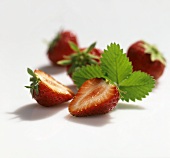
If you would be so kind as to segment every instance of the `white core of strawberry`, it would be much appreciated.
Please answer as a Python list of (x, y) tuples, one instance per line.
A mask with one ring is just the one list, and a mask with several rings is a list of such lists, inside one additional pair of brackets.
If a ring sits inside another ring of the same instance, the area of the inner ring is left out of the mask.
[(70, 89), (60, 83), (50, 76), (40, 71), (35, 71), (35, 74), (39, 77), (42, 82), (43, 82), (54, 91), (61, 94), (69, 94), (71, 93)]

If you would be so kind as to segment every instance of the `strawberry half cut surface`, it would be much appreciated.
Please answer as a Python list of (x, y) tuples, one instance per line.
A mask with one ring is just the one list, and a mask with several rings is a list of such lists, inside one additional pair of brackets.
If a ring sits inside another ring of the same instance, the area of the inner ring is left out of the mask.
[(119, 98), (119, 92), (117, 87), (116, 86), (105, 81), (104, 79), (94, 78), (95, 79), (90, 79), (84, 82), (83, 84), (78, 91), (78, 92), (69, 105), (69, 112), (74, 116), (80, 116), (78, 117), (87, 116), (96, 115), (108, 113), (110, 111), (117, 105)]
[(31, 80), (31, 85), (29, 86), (25, 86), (26, 88), (30, 88), (30, 93), (31, 91), (32, 96), (40, 105), (50, 107), (48, 106), (53, 106), (67, 101), (73, 98), (74, 94), (71, 89), (70, 89), (54, 79), (53, 77), (40, 70), (35, 70), (34, 72), (30, 69), (28, 68), (27, 70), (30, 75), (31, 75), (30, 82)]

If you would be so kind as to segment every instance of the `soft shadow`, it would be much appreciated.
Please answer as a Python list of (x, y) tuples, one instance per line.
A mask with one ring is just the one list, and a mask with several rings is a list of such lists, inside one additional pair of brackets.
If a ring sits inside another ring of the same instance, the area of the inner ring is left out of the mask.
[(90, 126), (100, 127), (105, 125), (111, 123), (111, 121), (113, 118), (108, 114), (105, 114), (101, 115), (92, 116), (84, 117), (76, 117), (71, 115), (67, 115), (65, 118), (66, 120), (74, 123), (81, 124), (85, 125)]
[[(118, 103), (118, 104), (115, 109), (116, 111), (116, 109), (125, 110), (144, 110), (145, 108), (141, 106), (132, 104), (124, 103)], [(113, 109), (113, 111), (114, 111), (114, 110)]]
[(74, 93), (75, 94), (76, 94), (78, 90), (76, 86), (74, 84), (72, 85), (67, 85), (67, 87), (71, 89)]
[(19, 118), (21, 120), (34, 121), (44, 119), (54, 115), (55, 114), (60, 111), (67, 107), (68, 107), (68, 103), (64, 103), (59, 105), (57, 105), (53, 107), (44, 107), (36, 103), (32, 104), (25, 105), (17, 109), (13, 112), (8, 112), (8, 114), (13, 115), (14, 115), (14, 117), (10, 119), (14, 119)]
[(42, 66), (37, 69), (39, 69), (51, 75), (58, 74), (63, 72), (66, 71), (66, 68), (61, 66), (53, 65), (44, 65), (46, 66)]

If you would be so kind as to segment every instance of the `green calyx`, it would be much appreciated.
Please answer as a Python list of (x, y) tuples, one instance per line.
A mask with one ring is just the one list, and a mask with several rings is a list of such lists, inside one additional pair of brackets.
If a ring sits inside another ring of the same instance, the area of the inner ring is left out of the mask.
[(151, 55), (151, 61), (155, 62), (153, 61), (158, 60), (164, 65), (166, 65), (166, 61), (162, 54), (158, 49), (156, 46), (152, 45), (148, 44), (150, 43), (144, 42), (143, 46), (145, 49), (145, 53), (146, 53)]
[(25, 87), (30, 89), (31, 94), (33, 95), (34, 89), (37, 95), (39, 94), (39, 89), (38, 88), (40, 80), (40, 78), (29, 68), (27, 68), (27, 71), (30, 76), (31, 74), (30, 81), (31, 82), (30, 86), (25, 86)]
[(94, 59), (99, 59), (99, 57), (95, 55), (90, 54), (91, 50), (92, 51), (96, 44), (96, 42), (95, 42), (88, 47), (88, 48), (84, 50), (80, 50), (76, 44), (70, 41), (69, 44), (71, 48), (75, 51), (75, 53), (70, 55), (71, 56), (65, 56), (65, 60), (58, 61), (57, 64), (65, 66), (70, 65), (70, 68), (68, 70), (68, 74), (72, 74), (74, 71), (83, 66), (90, 65), (94, 65), (98, 64), (96, 60)]
[(61, 36), (61, 31), (59, 31), (52, 41), (49, 43), (49, 49), (52, 49), (56, 44), (59, 40)]

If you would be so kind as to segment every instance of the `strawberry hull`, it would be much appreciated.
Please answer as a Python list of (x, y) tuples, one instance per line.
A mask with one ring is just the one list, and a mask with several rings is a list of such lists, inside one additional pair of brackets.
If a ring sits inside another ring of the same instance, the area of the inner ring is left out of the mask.
[[(102, 55), (103, 51), (97, 48), (94, 48), (88, 53), (93, 55), (99, 58), (97, 59), (94, 60), (99, 64), (100, 64), (100, 59)], [(71, 65), (67, 65), (66, 68), (67, 73), (72, 80), (72, 74), (74, 73), (70, 72), (69, 71), (70, 67), (71, 69), (72, 63)], [(81, 65), (77, 66), (80, 68), (83, 66), (89, 65), (91, 64), (87, 62), (86, 64), (86, 62), (82, 62)], [(87, 48), (81, 48), (80, 51), (83, 51)]]
[[(93, 48), (89, 53), (98, 57), (100, 58), (98, 59), (94, 59), (99, 63), (100, 63), (100, 59), (102, 55), (103, 51), (101, 49), (97, 48)], [(87, 48), (81, 48), (80, 51), (82, 51), (86, 49)]]

